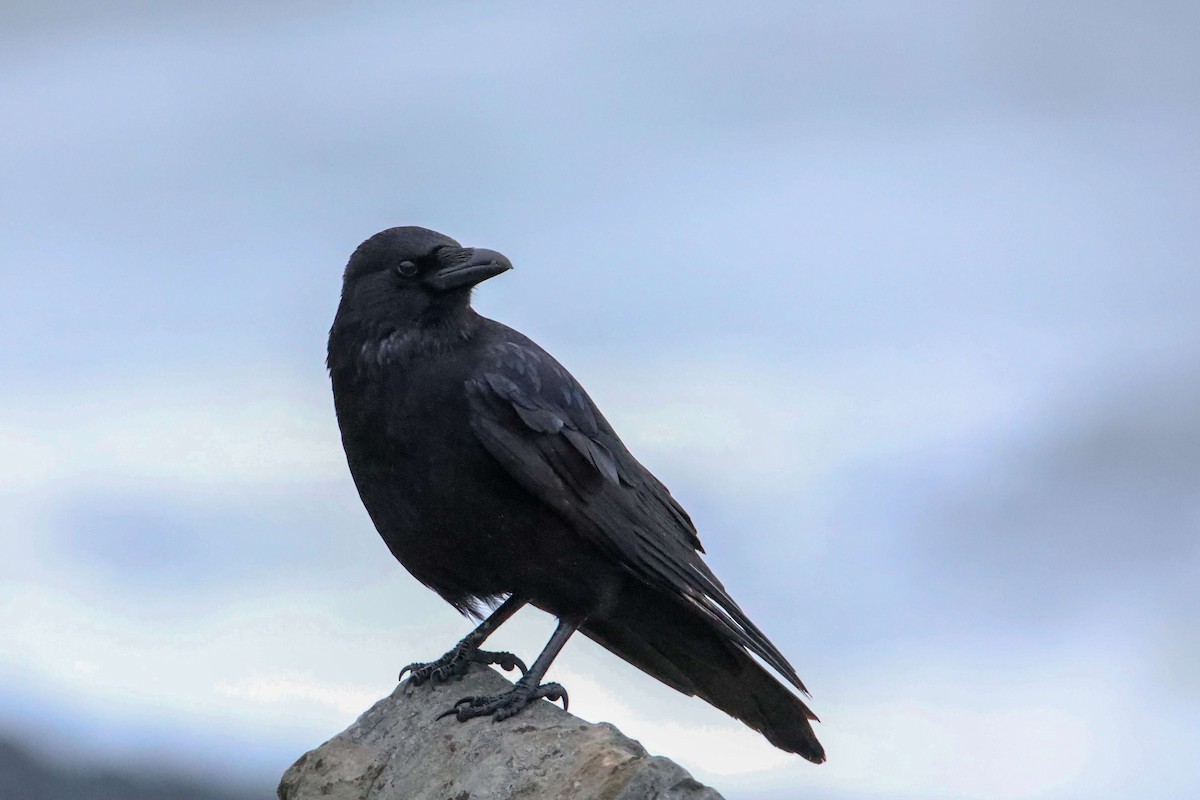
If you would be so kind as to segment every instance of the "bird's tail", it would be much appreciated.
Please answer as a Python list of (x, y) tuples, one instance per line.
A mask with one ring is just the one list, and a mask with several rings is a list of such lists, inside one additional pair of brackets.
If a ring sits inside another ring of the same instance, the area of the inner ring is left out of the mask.
[(697, 696), (763, 734), (776, 747), (798, 754), (815, 764), (825, 761), (824, 749), (816, 737), (809, 720), (818, 719), (803, 702), (740, 647), (722, 636), (711, 624), (679, 602), (640, 584), (630, 586), (614, 609), (600, 618), (589, 618), (580, 631), (615, 654), (668, 685), (688, 695)]

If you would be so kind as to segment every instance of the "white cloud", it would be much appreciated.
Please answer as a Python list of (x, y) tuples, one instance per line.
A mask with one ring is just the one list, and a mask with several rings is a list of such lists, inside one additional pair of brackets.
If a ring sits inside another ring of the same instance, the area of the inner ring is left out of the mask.
[(10, 396), (0, 401), (0, 485), (7, 492), (25, 492), (40, 486), (81, 482), (143, 486), (166, 485), (199, 489), (251, 484), (273, 484), (343, 478), (345, 469), (327, 390), (296, 385), (270, 376), (240, 374), (182, 378), (166, 375), (138, 384), (115, 384), (33, 396)]
[(280, 706), (280, 710), (290, 711), (294, 708), (297, 701), (326, 707), (344, 715), (358, 715), (379, 699), (379, 687), (324, 683), (305, 676), (282, 674), (257, 674), (229, 682), (222, 681), (215, 684), (216, 694), (264, 706)]
[(1045, 706), (994, 707), (986, 710), (965, 709), (954, 703), (899, 702), (878, 705), (843, 708), (827, 736), (827, 748), (836, 755), (836, 765), (827, 775), (830, 787), (884, 794), (917, 795), (966, 798), (1025, 798), (1075, 784), (1091, 765), (1094, 756), (1088, 716)]
[[(744, 497), (791, 496), (812, 481), (827, 478), (862, 463), (907, 463), (965, 444), (988, 446), (1025, 423), (1046, 398), (1037, 388), (1040, 365), (1030, 365), (1023, 375), (990, 372), (973, 363), (970, 352), (942, 348), (918, 355), (865, 351), (842, 354), (836, 363), (815, 363), (799, 369), (795, 364), (763, 363), (719, 354), (657, 362), (623, 360), (619, 370), (605, 365), (587, 365), (597, 400), (632, 451), (650, 463), (665, 463), (711, 485)], [(670, 475), (659, 474), (670, 485)]]

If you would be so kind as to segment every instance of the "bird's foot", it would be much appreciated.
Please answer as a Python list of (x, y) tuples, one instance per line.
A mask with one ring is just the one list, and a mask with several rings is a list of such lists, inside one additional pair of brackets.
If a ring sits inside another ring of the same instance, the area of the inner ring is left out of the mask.
[(436, 719), (441, 719), (447, 716), (454, 716), (461, 722), (473, 718), (491, 715), (495, 721), (501, 721), (517, 714), (537, 699), (542, 698), (552, 701), (562, 700), (564, 710), (568, 708), (569, 700), (566, 690), (559, 683), (547, 683), (533, 686), (523, 678), (518, 680), (513, 689), (498, 695), (490, 696), (471, 696), (465, 697), (456, 702), (453, 707), (439, 715)]
[(528, 669), (520, 658), (510, 653), (485, 651), (460, 642), (456, 647), (435, 661), (426, 663), (418, 662), (407, 665), (401, 670), (398, 679), (402, 681), (406, 673), (411, 673), (411, 684), (418, 687), (431, 679), (435, 683), (443, 683), (453, 678), (461, 678), (473, 663), (488, 665), (496, 664), (506, 671), (519, 669), (524, 676)]

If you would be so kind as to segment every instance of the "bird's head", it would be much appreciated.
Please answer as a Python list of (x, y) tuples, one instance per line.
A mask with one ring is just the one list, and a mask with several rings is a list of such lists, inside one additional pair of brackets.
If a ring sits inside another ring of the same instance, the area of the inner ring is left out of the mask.
[(374, 235), (359, 245), (351, 256), (344, 273), (339, 317), (364, 322), (405, 324), (410, 325), (433, 322), (468, 308), (472, 286), (513, 268), (506, 256), (491, 250), (462, 247), (457, 241), (431, 230), (412, 226), (390, 228)]

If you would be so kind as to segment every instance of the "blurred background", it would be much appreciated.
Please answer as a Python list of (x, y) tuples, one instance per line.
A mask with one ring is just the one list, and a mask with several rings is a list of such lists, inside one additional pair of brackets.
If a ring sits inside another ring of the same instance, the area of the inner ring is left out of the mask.
[[(270, 798), (281, 771), (390, 691), (403, 663), (441, 654), (471, 626), (392, 561), (360, 505), (343, 460), (322, 359), (346, 258), (362, 239), (390, 225), (420, 224), (507, 254), (518, 269), (480, 288), (476, 307), (537, 339), (582, 381), (630, 446), (696, 517), (715, 572), (796, 666), (812, 692), (830, 762), (818, 768), (781, 753), (705, 704), (663, 688), (579, 636), (551, 669), (584, 719), (608, 721), (737, 798), (1193, 798), (1200, 789), (1200, 267), (1200, 5), (1193, 3), (559, 3), (43, 2), (0, 6), (0, 672), (0, 795), (6, 798), (104, 797)], [(530, 609), (495, 639), (531, 659), (554, 624)]]

